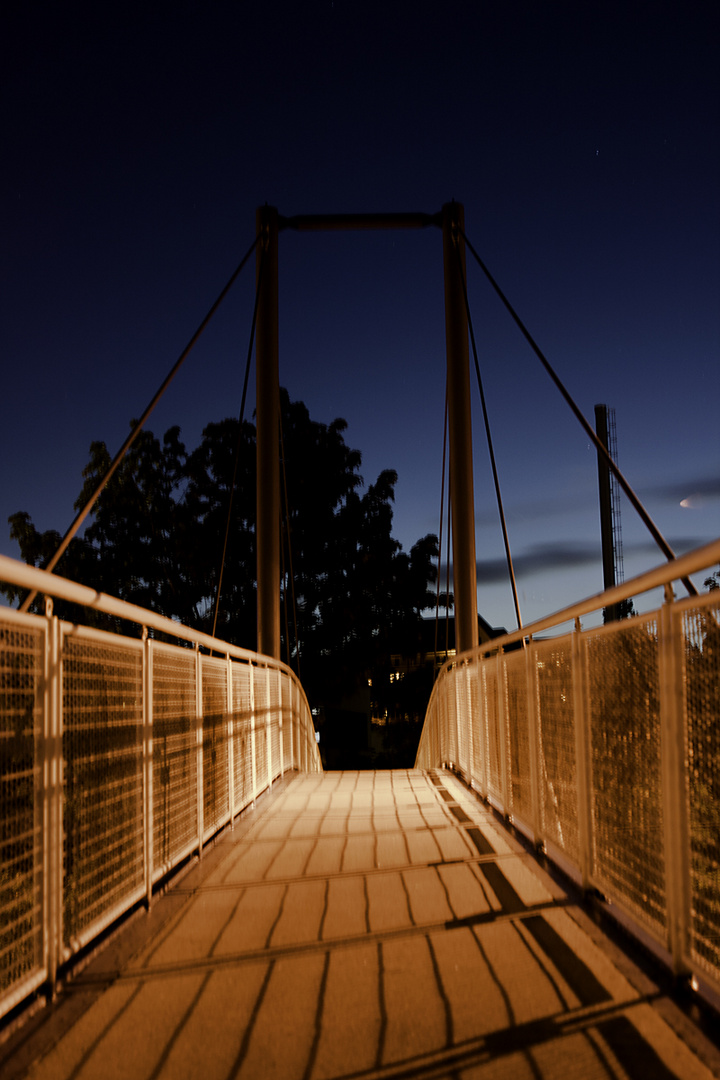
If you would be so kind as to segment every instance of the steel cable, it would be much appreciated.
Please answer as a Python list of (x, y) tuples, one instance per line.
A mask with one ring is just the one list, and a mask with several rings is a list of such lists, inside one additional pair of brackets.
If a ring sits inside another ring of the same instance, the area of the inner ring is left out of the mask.
[[(56, 552), (44, 569), (48, 572), (52, 572), (100, 495), (120, 464), (127, 451), (133, 443), (150, 415), (205, 329), (254, 251), (259, 239), (257, 236), (210, 309), (150, 402), (111, 463), (103, 478), (84, 507), (78, 514), (65, 534)], [(37, 590), (28, 594), (18, 610), (25, 613), (37, 595)]]
[(523, 628), (513, 564), (508, 535), (499, 480), (483, 386), (480, 371), (474, 332), (470, 309), (466, 281), (459, 246), (456, 239), (455, 247), (465, 302), (467, 318), (484, 421), (499, 513), (508, 569), (512, 591), (518, 629)]
[(255, 334), (263, 269), (265, 261), (266, 244), (261, 250), (260, 264), (257, 277), (256, 291), (246, 363), (237, 437), (233, 467), (233, 473), (228, 506), (228, 510), (223, 548), (218, 578), (212, 636), (216, 637), (216, 628), (219, 610), (220, 598), (230, 527), (232, 510), (242, 438), (242, 430), (248, 385), (250, 368)]
[[(443, 442), (441, 484), (440, 519), (438, 549), (438, 565), (436, 595), (435, 629), (434, 640), (433, 683), (437, 675), (436, 662), (438, 651), (439, 619), (441, 573), (441, 562), (443, 538), (443, 523), (446, 465), (446, 456), (448, 425), (448, 394), (446, 385)], [(449, 598), (446, 592), (446, 614), (448, 610)], [(446, 653), (447, 651), (447, 628), (446, 630)], [(449, 553), (448, 555), (448, 567), (449, 565)]]
[[(676, 560), (676, 555), (659, 530), (593, 429), (548, 361), (482, 260), (462, 229), (457, 229), (464, 241), (499, 298), (557, 387), (600, 455), (605, 459), (626, 495), (662, 552), (669, 561)], [(688, 576), (681, 579), (689, 595), (696, 596), (698, 592)]]

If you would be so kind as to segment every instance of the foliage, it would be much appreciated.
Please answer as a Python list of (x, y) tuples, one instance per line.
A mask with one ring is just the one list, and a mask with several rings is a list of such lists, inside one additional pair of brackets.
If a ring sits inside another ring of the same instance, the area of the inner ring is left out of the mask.
[[(427, 589), (435, 577), (436, 537), (426, 535), (406, 554), (392, 534), (392, 505), (397, 474), (386, 469), (365, 489), (360, 472), (361, 454), (344, 443), (345, 420), (325, 424), (312, 420), (303, 402), (291, 402), (284, 390), (281, 399), (285, 491), (287, 496), (284, 532), (290, 543), (283, 576), (284, 597), (296, 601), (297, 621), (290, 614), (283, 635), (283, 656), (299, 669), (309, 695), (337, 701), (352, 693), (377, 671), (379, 687), (390, 668), (390, 653), (412, 655), (419, 650), (421, 625), (420, 612), (435, 601)], [(251, 423), (227, 419), (206, 425), (199, 447), (188, 453), (175, 426), (160, 440), (149, 431), (142, 431), (98, 499), (83, 535), (74, 539), (56, 569), (59, 574), (211, 633), (232, 489), (232, 510), (216, 634), (224, 640), (254, 649), (256, 633), (255, 507), (255, 429)], [(44, 565), (61, 542), (57, 531), (39, 532), (25, 511), (10, 517), (11, 536), (19, 542), (23, 559), (34, 565)], [(93, 442), (76, 508), (83, 507), (110, 465), (110, 455), (104, 442)], [(71, 605), (56, 603), (56, 612), (67, 619), (79, 617)], [(12, 602), (21, 599), (24, 591), (7, 584), (1, 588)], [(112, 627), (114, 620), (91, 614), (94, 624)]]
[(709, 591), (712, 591), (720, 589), (720, 568), (704, 579), (703, 586)]

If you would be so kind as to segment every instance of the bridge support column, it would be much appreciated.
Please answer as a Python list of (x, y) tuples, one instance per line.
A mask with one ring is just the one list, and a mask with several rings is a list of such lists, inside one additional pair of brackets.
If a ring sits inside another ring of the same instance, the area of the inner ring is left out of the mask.
[(452, 514), (453, 564), (456, 646), (457, 653), (473, 648), (478, 644), (476, 556), (468, 337), (468, 328), (463, 286), (465, 270), (464, 215), (463, 205), (453, 202), (444, 206), (442, 211), (449, 430), (450, 487)]
[(256, 250), (256, 278), (259, 282), (259, 292), (256, 334), (256, 417), (257, 439), (257, 524), (256, 528), (257, 562), (257, 651), (280, 660), (280, 489), (279, 432), (278, 290), (278, 216), (276, 208), (265, 206), (258, 209), (256, 215), (256, 229), (261, 238)]

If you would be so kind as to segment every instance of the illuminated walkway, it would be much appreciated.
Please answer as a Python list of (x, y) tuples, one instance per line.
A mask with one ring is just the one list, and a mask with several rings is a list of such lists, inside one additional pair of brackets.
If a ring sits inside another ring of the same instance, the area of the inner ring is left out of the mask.
[(715, 1075), (720, 1058), (655, 986), (608, 943), (574, 903), (451, 774), (415, 771), (301, 774), (278, 788), (221, 838), (147, 914), (140, 912), (70, 984), (58, 1003), (20, 1032), (14, 1055), (0, 1063), (1, 1075), (64, 1078), (162, 1078), (296, 1077), (301, 1079), (341, 1077), (564, 1078), (705, 1078)]

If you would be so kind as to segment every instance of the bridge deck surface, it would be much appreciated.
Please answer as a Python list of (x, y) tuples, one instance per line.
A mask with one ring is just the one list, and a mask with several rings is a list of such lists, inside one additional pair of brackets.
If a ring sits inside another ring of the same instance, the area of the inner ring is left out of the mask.
[(23, 1029), (0, 1067), (4, 1075), (68, 1080), (166, 1078), (295, 1077), (299, 1080), (417, 1076), (463, 1080), (618, 1077), (691, 1080), (718, 1075), (714, 1049), (657, 988), (609, 943), (570, 898), (454, 776), (412, 770), (298, 775), (222, 836), (198, 863), (146, 913), (141, 913), (71, 981), (58, 1002)]

